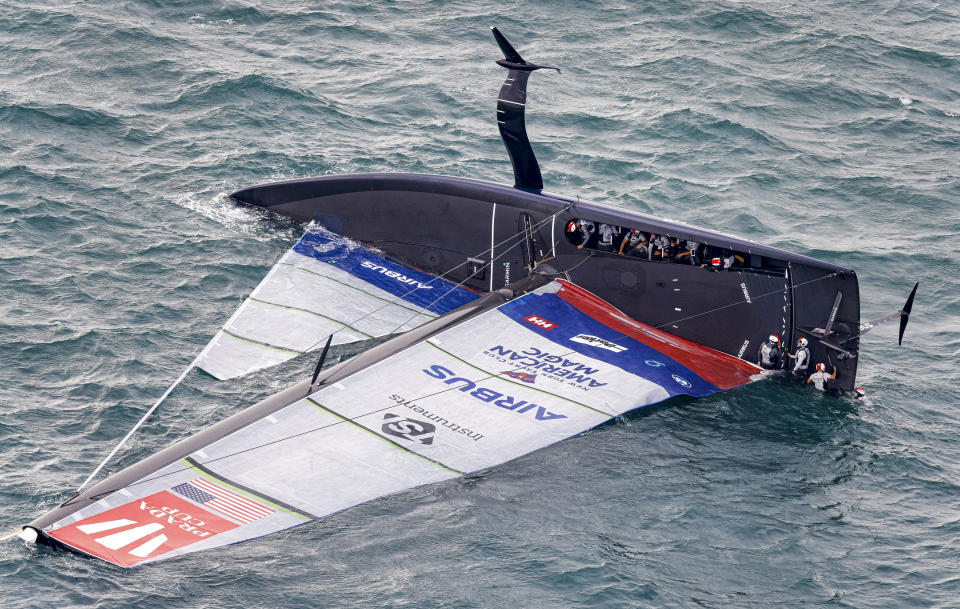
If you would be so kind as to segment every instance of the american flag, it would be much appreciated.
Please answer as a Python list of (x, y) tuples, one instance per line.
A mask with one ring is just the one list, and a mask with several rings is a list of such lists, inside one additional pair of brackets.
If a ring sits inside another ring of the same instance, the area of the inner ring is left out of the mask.
[(194, 501), (230, 517), (244, 524), (250, 523), (273, 513), (273, 510), (243, 496), (221, 487), (203, 478), (198, 478), (186, 483), (171, 488), (176, 492)]

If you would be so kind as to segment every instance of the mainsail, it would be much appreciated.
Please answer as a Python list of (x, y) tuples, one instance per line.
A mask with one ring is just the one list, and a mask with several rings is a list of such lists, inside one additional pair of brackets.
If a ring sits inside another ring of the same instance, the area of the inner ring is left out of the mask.
[(329, 335), (333, 335), (332, 344), (342, 344), (404, 332), (478, 298), (478, 294), (434, 275), (408, 267), (388, 259), (365, 247), (318, 227), (311, 227), (279, 261), (215, 336), (197, 359), (196, 365), (219, 379), (228, 379), (278, 364), (321, 346)]
[(370, 366), (338, 378), (307, 395), (301, 392), (231, 433), (177, 453), (177, 445), (166, 451), (165, 463), (133, 480), (122, 472), (97, 484), (71, 514), (68, 507), (30, 525), (63, 545), (125, 567), (230, 544), (282, 530), (391, 493), (446, 480), (493, 466), (583, 432), (622, 413), (681, 394), (703, 396), (752, 381), (760, 370), (753, 365), (632, 320), (597, 297), (569, 282), (554, 280), (532, 292), (443, 329)]

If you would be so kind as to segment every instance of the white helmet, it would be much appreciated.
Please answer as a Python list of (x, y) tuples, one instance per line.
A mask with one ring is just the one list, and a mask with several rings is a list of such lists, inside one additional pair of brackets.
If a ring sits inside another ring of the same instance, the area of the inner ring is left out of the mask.
[(798, 345), (802, 348), (804, 348), (808, 346), (808, 340), (804, 337), (800, 337), (798, 340)]
[(825, 372), (826, 370), (826, 365), (823, 363), (818, 363), (816, 366), (816, 370), (820, 372)]
[(771, 334), (768, 338), (769, 342), (775, 345), (779, 344), (779, 337), (776, 335)]

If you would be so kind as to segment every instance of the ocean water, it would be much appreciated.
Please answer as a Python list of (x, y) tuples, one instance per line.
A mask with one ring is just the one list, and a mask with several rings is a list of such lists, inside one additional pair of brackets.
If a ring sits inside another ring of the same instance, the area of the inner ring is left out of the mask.
[[(577, 2), (203, 2), (0, 2), (0, 526), (11, 531), (64, 500), (170, 383), (299, 234), (300, 226), (232, 203), (226, 193), (257, 183), (310, 176), (373, 171), (429, 172), (511, 183), (512, 173), (495, 126), (495, 98), (505, 74), (488, 27), (496, 24), (528, 60), (563, 69), (531, 76), (527, 123), (548, 189), (706, 226), (854, 268), (860, 277), (863, 319), (895, 311), (917, 280), (921, 285), (903, 347), (892, 323), (865, 337), (858, 376), (869, 396), (861, 403), (762, 382), (704, 399), (675, 399), (467, 479), (384, 498), (279, 535), (131, 570), (10, 540), (0, 544), (0, 603), (4, 607), (861, 607), (960, 607), (960, 359), (960, 4), (922, 0)], [(308, 375), (315, 361), (310, 357), (229, 383), (193, 372), (109, 468), (113, 472)]]

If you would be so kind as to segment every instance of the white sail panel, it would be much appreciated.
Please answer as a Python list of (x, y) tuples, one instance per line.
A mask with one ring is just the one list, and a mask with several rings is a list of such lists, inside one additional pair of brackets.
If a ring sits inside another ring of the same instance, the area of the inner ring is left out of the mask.
[(625, 318), (622, 313), (570, 283), (558, 281), (462, 323), (292, 403), (52, 525), (46, 533), (65, 544), (126, 567), (260, 536), (340, 511), (361, 502), (420, 485), (437, 482), (496, 465), (585, 431), (619, 414), (679, 394), (704, 395), (751, 381), (759, 368)]
[(231, 378), (280, 363), (322, 345), (328, 336), (333, 334), (332, 344), (340, 344), (407, 331), (477, 298), (477, 294), (443, 279), (393, 262), (364, 247), (314, 226), (279, 261), (206, 347), (195, 363), (218, 379)]

